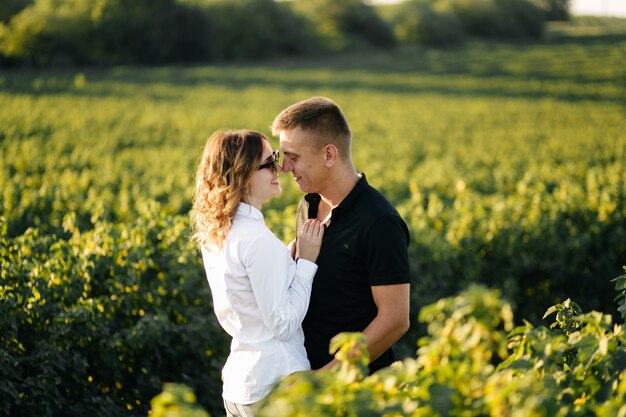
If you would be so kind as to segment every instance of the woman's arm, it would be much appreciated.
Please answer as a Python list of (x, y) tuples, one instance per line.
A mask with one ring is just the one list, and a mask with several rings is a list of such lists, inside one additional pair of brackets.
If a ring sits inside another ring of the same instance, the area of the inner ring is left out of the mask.
[(291, 252), (279, 239), (272, 235), (262, 236), (250, 245), (248, 252), (243, 258), (257, 304), (264, 323), (276, 338), (283, 340), (290, 338), (300, 327), (308, 308), (313, 278), (317, 270), (317, 266), (312, 261), (316, 261), (323, 233), (323, 226), (319, 227), (309, 224), (301, 232), (299, 236), (299, 250), (302, 256), (296, 263), (291, 257)]

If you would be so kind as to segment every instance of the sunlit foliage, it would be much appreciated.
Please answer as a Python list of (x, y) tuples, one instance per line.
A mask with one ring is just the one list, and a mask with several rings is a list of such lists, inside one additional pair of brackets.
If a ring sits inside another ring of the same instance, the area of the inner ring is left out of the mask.
[(421, 310), (420, 319), (428, 325), (428, 335), (420, 340), (416, 359), (406, 359), (368, 377), (362, 370), (368, 359), (367, 352), (359, 340), (360, 334), (341, 334), (333, 342), (352, 354), (340, 354), (341, 366), (335, 370), (295, 374), (285, 379), (258, 407), (260, 417), (349, 416), (578, 416), (590, 415), (603, 416), (620, 415), (626, 412), (626, 336), (622, 326), (612, 324), (610, 316), (597, 312), (582, 314), (575, 304), (568, 300), (551, 308), (546, 317), (558, 311), (556, 322), (549, 328), (528, 324), (514, 329), (510, 305), (503, 301), (496, 292), (474, 286), (454, 297), (443, 299)]
[[(624, 38), (569, 38), (537, 45), (472, 42), (466, 48), (450, 51), (417, 48), (347, 55), (321, 61), (283, 61), (265, 65), (0, 71), (0, 415), (146, 415), (151, 400), (167, 381), (187, 384), (210, 414), (221, 415), (220, 372), (229, 341), (216, 325), (199, 252), (187, 243), (194, 169), (206, 138), (219, 127), (252, 128), (267, 134), (273, 117), (288, 104), (313, 95), (328, 95), (340, 104), (354, 129), (353, 157), (356, 167), (398, 207), (411, 231), (412, 329), (397, 347), (402, 356), (414, 357), (416, 340), (428, 334), (428, 325), (452, 332), (445, 343), (431, 335), (428, 344), (420, 344), (421, 362), (404, 362), (409, 369), (464, 355), (469, 345), (454, 340), (458, 328), (436, 318), (415, 321), (419, 310), (478, 282), (499, 290), (517, 320), (528, 319), (515, 346), (505, 343), (511, 315), (493, 316), (500, 324), (474, 322), (495, 329), (482, 332), (466, 363), (468, 379), (455, 385), (432, 369), (426, 391), (414, 393), (418, 410), (456, 409), (464, 394), (489, 391), (470, 382), (479, 375), (499, 388), (509, 377), (521, 381), (515, 390), (538, 393), (539, 406), (506, 403), (531, 399), (515, 392), (505, 399), (498, 390), (488, 399), (502, 407), (542, 408), (542, 392), (554, 393), (546, 380), (536, 378), (535, 357), (523, 358), (532, 348), (520, 336), (547, 333), (550, 341), (559, 330), (541, 328), (542, 312), (570, 297), (585, 311), (603, 311), (580, 317), (581, 328), (605, 329), (623, 313), (623, 298), (614, 303), (616, 285), (626, 254), (626, 135), (624, 129)], [(598, 336), (599, 355), (590, 350), (597, 336), (575, 332), (561, 335), (569, 349), (580, 349), (591, 369), (564, 353), (575, 385), (580, 372), (611, 370), (607, 357), (616, 358), (618, 334)], [(609, 416), (621, 406), (616, 398), (601, 400), (597, 393), (623, 395), (623, 379), (607, 386), (612, 370), (585, 383), (560, 398), (583, 411)], [(293, 238), (295, 206), (301, 195), (290, 176), (281, 176), (284, 193), (263, 207), (266, 222), (285, 242)], [(524, 377), (512, 372), (526, 360), (533, 364)], [(357, 385), (367, 381), (350, 367), (345, 370)], [(470, 410), (491, 408), (471, 396)], [(489, 296), (500, 312), (507, 310), (499, 297)], [(515, 354), (518, 359), (500, 371), (496, 367)], [(339, 388), (346, 398), (355, 395), (348, 387)], [(407, 381), (419, 374), (403, 371)], [(457, 311), (444, 301), (445, 312)]]

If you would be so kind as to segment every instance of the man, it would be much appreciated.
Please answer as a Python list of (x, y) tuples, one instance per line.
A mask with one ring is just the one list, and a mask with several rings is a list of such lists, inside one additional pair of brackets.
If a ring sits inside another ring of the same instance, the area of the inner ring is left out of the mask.
[(312, 369), (328, 369), (337, 363), (329, 351), (330, 340), (340, 332), (364, 332), (370, 357), (370, 373), (389, 365), (395, 360), (391, 347), (409, 328), (409, 301), (408, 228), (395, 209), (382, 194), (368, 184), (365, 175), (356, 171), (350, 158), (351, 132), (346, 119), (339, 107), (328, 98), (314, 97), (289, 106), (278, 115), (272, 125), (272, 133), (280, 138), (280, 148), (284, 156), (282, 168), (284, 172), (291, 172), (302, 191), (307, 193), (298, 206), (297, 221), (298, 232), (307, 218), (317, 218), (327, 226), (318, 258), (318, 269), (314, 279), (309, 309), (303, 323), (305, 345)]

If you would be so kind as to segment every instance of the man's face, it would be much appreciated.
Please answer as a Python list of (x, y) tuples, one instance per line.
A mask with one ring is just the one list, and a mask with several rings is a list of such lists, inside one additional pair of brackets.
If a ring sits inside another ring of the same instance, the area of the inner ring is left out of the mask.
[(317, 149), (311, 144), (315, 143), (312, 132), (298, 128), (280, 131), (280, 148), (281, 152), (284, 156), (282, 167), (282, 172), (291, 172), (301, 191), (308, 193), (319, 193), (324, 186), (327, 174), (327, 170), (324, 164), (324, 153), (323, 149)]

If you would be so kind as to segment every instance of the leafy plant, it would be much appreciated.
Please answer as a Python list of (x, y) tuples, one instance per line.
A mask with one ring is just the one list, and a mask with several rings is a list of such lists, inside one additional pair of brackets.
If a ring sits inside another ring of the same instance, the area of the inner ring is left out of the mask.
[(0, 415), (28, 415), (36, 412), (44, 417), (66, 413), (80, 415), (92, 413), (100, 415), (145, 414), (149, 401), (161, 388), (164, 381), (178, 381), (203, 390), (202, 400), (206, 406), (212, 404), (206, 399), (217, 397), (221, 388), (219, 376), (226, 345), (223, 334), (208, 312), (211, 305), (202, 270), (197, 267), (197, 253), (189, 250), (182, 235), (187, 229), (185, 219), (167, 219), (146, 213), (132, 227), (102, 223), (89, 232), (79, 233), (68, 220), (66, 226), (73, 236), (67, 240), (51, 235), (42, 235), (35, 229), (29, 229), (17, 239), (0, 238), (0, 331), (0, 357), (3, 362), (0, 395), (3, 404)]
[(343, 334), (333, 341), (334, 347), (340, 346), (341, 367), (330, 371), (306, 372), (286, 378), (257, 409), (259, 416), (435, 416), (439, 415), (458, 416), (521, 416), (616, 415), (626, 412), (624, 401), (626, 390), (626, 335), (620, 326), (611, 326), (610, 316), (595, 312), (581, 314), (575, 304), (569, 301), (551, 307), (545, 315), (557, 314), (557, 320), (550, 328), (533, 326), (528, 323), (509, 332), (513, 322), (510, 306), (499, 297), (497, 292), (474, 286), (456, 296), (440, 300), (420, 311), (420, 319), (428, 324), (428, 335), (420, 341), (416, 359), (406, 359), (367, 377), (361, 370), (368, 353), (359, 340), (360, 334)]
[[(615, 282), (615, 290), (619, 292), (615, 299), (618, 305), (618, 311), (623, 319), (626, 319), (626, 273), (612, 280), (612, 282)], [(626, 270), (626, 267), (623, 268)]]
[(210, 417), (210, 415), (196, 404), (196, 398), (192, 390), (185, 385), (179, 384), (165, 383), (163, 392), (155, 397), (151, 401), (151, 409), (149, 415), (151, 417)]

